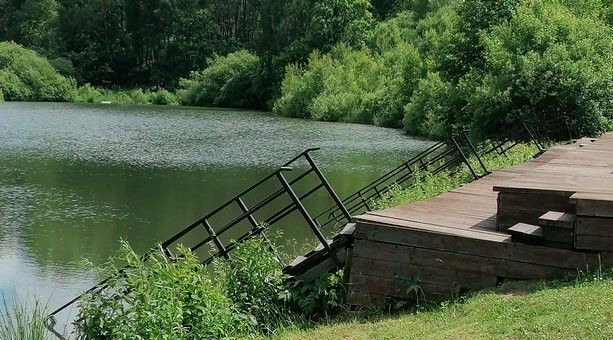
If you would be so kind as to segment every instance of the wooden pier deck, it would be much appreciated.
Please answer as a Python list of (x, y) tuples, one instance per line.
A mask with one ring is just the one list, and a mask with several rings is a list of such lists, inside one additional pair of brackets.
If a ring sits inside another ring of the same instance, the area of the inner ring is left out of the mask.
[(346, 267), (349, 278), (349, 303), (358, 306), (382, 307), (392, 299), (412, 299), (419, 295), (434, 300), (450, 297), (466, 291), (492, 287), (505, 280), (549, 279), (613, 264), (613, 250), (613, 132), (596, 139), (583, 139), (574, 144), (553, 147), (535, 160), (513, 167), (497, 171), (479, 180), (429, 200), (357, 216), (354, 246)]

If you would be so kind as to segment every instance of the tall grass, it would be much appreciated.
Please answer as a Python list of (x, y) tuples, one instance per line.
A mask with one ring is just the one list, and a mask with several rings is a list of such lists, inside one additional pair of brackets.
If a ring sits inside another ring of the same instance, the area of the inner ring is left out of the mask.
[(27, 301), (23, 301), (15, 298), (10, 302), (2, 295), (2, 308), (0, 308), (0, 340), (41, 340), (48, 339), (51, 335), (45, 326), (46, 307), (35, 298), (33, 306), (28, 305)]
[[(457, 188), (474, 180), (474, 178), (466, 165), (463, 165), (455, 169), (449, 170), (433, 175), (427, 172), (418, 173), (415, 177), (413, 182), (404, 187), (394, 186), (380, 198), (374, 199), (371, 205), (376, 209), (384, 209), (419, 201), (431, 198)], [(538, 150), (533, 144), (520, 144), (507, 152), (505, 155), (493, 154), (483, 157), (482, 160), (488, 170), (493, 171), (523, 163), (533, 158)], [(475, 158), (470, 158), (472, 168), (479, 169), (479, 165)]]

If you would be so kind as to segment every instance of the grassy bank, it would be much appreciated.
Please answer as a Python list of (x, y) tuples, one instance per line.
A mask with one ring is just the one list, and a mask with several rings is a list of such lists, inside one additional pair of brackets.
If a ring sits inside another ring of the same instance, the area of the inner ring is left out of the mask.
[(506, 284), (499, 288), (479, 293), (462, 300), (391, 315), (381, 315), (369, 318), (348, 318), (309, 329), (288, 329), (276, 334), (273, 338), (278, 339), (478, 339), (502, 338), (511, 339), (613, 339), (613, 273), (610, 271), (599, 275), (584, 276), (575, 280), (567, 281), (520, 283)]

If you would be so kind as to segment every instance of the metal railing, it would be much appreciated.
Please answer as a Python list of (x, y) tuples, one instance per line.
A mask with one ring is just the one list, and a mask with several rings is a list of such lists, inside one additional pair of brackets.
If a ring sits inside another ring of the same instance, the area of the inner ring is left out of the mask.
[[(231, 253), (242, 243), (258, 235), (266, 238), (264, 230), (274, 225), (293, 212), (298, 211), (314, 235), (339, 266), (341, 262), (332, 251), (319, 226), (303, 203), (306, 198), (323, 189), (348, 223), (352, 217), (345, 208), (342, 202), (310, 154), (319, 148), (312, 148), (306, 150), (287, 162), (282, 166), (182, 230), (143, 255), (145, 261), (156, 251), (162, 250), (169, 259), (178, 259), (172, 248), (180, 244), (185, 245), (191, 239), (195, 238), (199, 240), (187, 249), (196, 252), (207, 244), (213, 246), (213, 251), (201, 259), (203, 264), (210, 264), (216, 257), (231, 258)], [(97, 294), (111, 288), (109, 284), (114, 277), (110, 277), (100, 282), (96, 285), (63, 305), (47, 316), (47, 327), (60, 338), (64, 338), (55, 329), (55, 317), (60, 313), (77, 304), (85, 297), (90, 294)], [(217, 216), (239, 208), (241, 213), (219, 227), (213, 225), (212, 220)], [(272, 187), (277, 188), (272, 192), (251, 206), (246, 205), (245, 197), (252, 193), (266, 190)], [(222, 236), (227, 236), (239, 223), (247, 221), (250, 225), (250, 229), (224, 243)], [(264, 213), (267, 207), (274, 212), (266, 214), (266, 218), (259, 223), (254, 214), (259, 212)], [(309, 188), (301, 195), (295, 190), (295, 186), (301, 183)], [(314, 187), (304, 179), (313, 174), (317, 180)], [(276, 207), (283, 198), (289, 199), (289, 203), (283, 204), (281, 208)], [(114, 292), (117, 299), (130, 292)], [(306, 170), (303, 166), (292, 167), (299, 163), (306, 164)], [(119, 271), (119, 276), (124, 274), (127, 267)], [(295, 175), (291, 180), (287, 174), (291, 172)]]
[[(490, 173), (482, 159), (494, 153), (505, 155), (514, 148), (523, 143), (534, 144), (538, 150), (535, 157), (541, 154), (557, 140), (572, 140), (571, 131), (566, 117), (560, 117), (534, 124), (519, 123), (493, 138), (489, 138), (479, 143), (474, 143), (468, 135), (468, 130), (461, 130), (447, 140), (438, 142), (360, 189), (341, 201), (351, 215), (362, 214), (373, 210), (372, 202), (383, 197), (387, 193), (395, 187), (402, 187), (413, 180), (420, 174), (427, 173), (433, 175), (453, 168), (461, 164), (466, 165), (473, 177), (477, 179)], [(334, 228), (342, 223), (342, 212), (334, 205), (314, 217), (322, 228)], [(478, 164), (479, 171), (472, 165), (471, 158)]]
[[(210, 264), (216, 257), (231, 258), (231, 252), (244, 242), (258, 235), (266, 238), (264, 231), (274, 225), (293, 212), (298, 211), (327, 254), (340, 266), (342, 263), (331, 249), (321, 229), (343, 225), (351, 221), (352, 216), (373, 210), (372, 203), (375, 199), (381, 198), (394, 187), (406, 185), (416, 180), (418, 175), (425, 173), (435, 175), (463, 164), (467, 167), (474, 179), (478, 179), (490, 173), (481, 157), (496, 153), (502, 155), (524, 142), (531, 142), (540, 150), (535, 157), (545, 151), (552, 141), (559, 138), (559, 129), (565, 129), (571, 138), (567, 120), (559, 118), (532, 126), (523, 122), (503, 135), (480, 143), (473, 143), (465, 130), (452, 136), (448, 140), (437, 142), (428, 148), (360, 189), (353, 194), (341, 200), (310, 154), (319, 148), (307, 149), (270, 174), (163, 242), (158, 246), (170, 260), (178, 258), (172, 252), (174, 246), (186, 243), (192, 234), (199, 240), (188, 249), (195, 252), (208, 244), (216, 249), (202, 260), (202, 264)], [(48, 317), (48, 328), (61, 339), (62, 337), (54, 328), (56, 315), (77, 303), (89, 294), (96, 294), (108, 288), (111, 278), (107, 278), (51, 313)], [(302, 202), (323, 188), (335, 204), (313, 217)], [(251, 206), (246, 205), (245, 197), (251, 193), (261, 190), (272, 182), (280, 187)], [(289, 199), (289, 203), (269, 214), (261, 222), (253, 215), (257, 212), (261, 212), (283, 196)], [(239, 215), (217, 228), (212, 222), (213, 219), (231, 207), (240, 209)], [(246, 220), (251, 228), (225, 244), (221, 237), (225, 236), (239, 224)], [(293, 188), (311, 174), (316, 176), (317, 184), (300, 194)], [(307, 168), (301, 170), (292, 166), (300, 162), (306, 162)], [(154, 248), (142, 256), (145, 260), (159, 248)], [(285, 175), (291, 171), (296, 177), (290, 179)], [(129, 292), (119, 292), (118, 297)]]

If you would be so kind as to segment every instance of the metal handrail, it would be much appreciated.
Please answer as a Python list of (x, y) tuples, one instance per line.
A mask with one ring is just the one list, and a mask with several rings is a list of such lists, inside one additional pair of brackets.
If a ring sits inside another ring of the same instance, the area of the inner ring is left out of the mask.
[[(210, 263), (217, 257), (221, 256), (229, 258), (229, 253), (238, 247), (238, 245), (251, 238), (262, 233), (265, 228), (274, 224), (295, 210), (299, 210), (302, 216), (319, 241), (332, 258), (340, 264), (340, 261), (332, 251), (318, 225), (307, 210), (302, 201), (324, 187), (339, 210), (343, 212), (348, 223), (352, 217), (343, 205), (341, 200), (325, 177), (310, 154), (320, 148), (309, 148), (287, 162), (280, 167), (202, 217), (186, 227), (159, 245), (166, 256), (172, 259), (178, 258), (172, 254), (170, 247), (185, 236), (199, 227), (203, 227), (208, 235), (188, 249), (195, 251), (204, 245), (212, 242), (218, 250), (202, 260), (203, 265)], [(113, 277), (108, 277), (55, 310), (47, 316), (47, 326), (59, 339), (63, 337), (54, 329), (55, 323), (55, 316), (81, 300), (89, 294), (100, 292), (108, 288), (108, 284)], [(278, 181), (281, 185), (281, 189), (276, 190), (249, 208), (242, 199), (269, 181)], [(253, 215), (284, 194), (288, 194), (291, 203), (276, 211), (266, 218), (262, 224), (258, 224)], [(217, 230), (208, 222), (219, 213), (234, 204), (238, 205), (242, 212)], [(220, 237), (246, 218), (253, 227), (226, 245), (221, 242)], [(292, 187), (310, 174), (315, 174), (319, 183), (299, 196)], [(309, 167), (290, 181), (283, 174), (293, 170), (292, 165), (299, 160), (304, 160)], [(142, 258), (146, 261), (158, 248), (153, 248), (144, 254)], [(119, 270), (118, 274), (122, 276), (129, 267), (125, 267)], [(129, 291), (117, 293), (118, 298)]]

